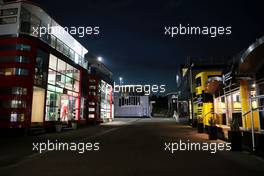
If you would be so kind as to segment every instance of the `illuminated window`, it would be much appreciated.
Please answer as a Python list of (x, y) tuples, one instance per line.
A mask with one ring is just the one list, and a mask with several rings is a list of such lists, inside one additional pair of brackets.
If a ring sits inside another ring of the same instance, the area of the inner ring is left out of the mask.
[(31, 13), (30, 22), (30, 26), (31, 24), (30, 30), (30, 34), (36, 37), (40, 36), (39, 35), (39, 33), (34, 31), (36, 30), (34, 29), (38, 29), (40, 27), (41, 23), (40, 19), (35, 16), (32, 14)]
[(79, 92), (79, 88), (80, 82), (76, 80), (74, 80), (73, 89), (74, 91)]
[(69, 52), (70, 58), (70, 59), (74, 61), (75, 52), (74, 52), (71, 48)]
[(69, 57), (70, 56), (70, 52), (69, 54), (70, 51), (70, 49), (67, 45), (63, 45), (63, 54), (64, 54)]
[(80, 117), (81, 119), (85, 119), (86, 109), (86, 105), (85, 107), (86, 103), (87, 100), (86, 99), (82, 97), (81, 100), (81, 104)]
[(61, 74), (62, 73), (57, 72), (56, 77), (56, 86), (59, 86), (63, 88), (65, 87), (65, 75)]
[(66, 88), (70, 90), (74, 89), (73, 88), (73, 79), (69, 77), (66, 77), (65, 85), (65, 89)]
[(9, 45), (11, 44), (7, 44), (3, 45), (0, 45), (0, 50), (6, 51), (9, 50), (18, 50), (25, 51), (29, 51), (31, 50), (31, 46), (29, 45), (23, 44)]
[(0, 18), (0, 25), (9, 24), (16, 23), (17, 21), (17, 17), (6, 17), (4, 18)]
[(54, 86), (54, 92), (50, 91), (47, 91), (46, 108), (46, 120), (51, 121), (56, 121), (59, 116), (58, 112), (59, 102), (60, 104), (59, 94), (55, 92), (56, 88)]
[(89, 105), (95, 105), (95, 102), (89, 102)]
[(17, 87), (13, 87), (12, 90), (12, 94), (21, 95), (26, 95), (27, 93), (27, 88)]
[(48, 83), (55, 85), (55, 84), (56, 80), (55, 82), (56, 76), (56, 71), (49, 69), (48, 78)]
[(12, 100), (11, 103), (11, 108), (26, 108), (26, 102), (21, 100)]
[(87, 117), (91, 118), (95, 118), (95, 115), (93, 114), (89, 114), (89, 116)]
[(95, 108), (89, 108), (89, 112), (94, 112), (95, 110)]
[(9, 76), (16, 75), (21, 76), (25, 76), (29, 74), (29, 71), (27, 69), (17, 68), (0, 68), (0, 75)]
[[(80, 118), (84, 118), (84, 113), (85, 109), (84, 107), (85, 103), (83, 98), (80, 103), (81, 108), (79, 113), (79, 103), (78, 99), (79, 93), (79, 86), (80, 82), (74, 78), (74, 72), (80, 75), (80, 71), (76, 69), (71, 65), (53, 55), (50, 55), (49, 69), (48, 80), (48, 89), (50, 93), (48, 95), (46, 105), (46, 119), (51, 121), (59, 118), (63, 121), (71, 120), (72, 118), (76, 119), (80, 113)], [(63, 112), (67, 109), (67, 113)]]
[(56, 48), (58, 51), (63, 52), (63, 42), (58, 39), (57, 38), (57, 43)]
[(195, 83), (196, 83), (196, 87), (198, 87), (202, 86), (201, 79), (201, 77), (197, 77), (199, 78), (196, 78)]
[(53, 69), (54, 70), (58, 69), (57, 68), (57, 57), (53, 56), (55, 55), (50, 54), (49, 64), (49, 68)]
[(73, 77), (74, 79), (79, 80), (80, 80), (80, 71), (79, 70), (74, 68)]
[(58, 67), (57, 71), (58, 71), (64, 74), (66, 73), (66, 63), (60, 59), (58, 59)]
[(0, 16), (8, 16), (17, 15), (18, 11), (18, 8), (12, 8), (8, 9), (4, 9), (0, 11)]
[(54, 91), (56, 91), (56, 87), (52, 85), (48, 85), (48, 90), (56, 92)]
[(50, 36), (51, 38), (51, 46), (54, 48), (56, 48), (56, 37), (52, 35)]
[(0, 103), (0, 107), (3, 108), (26, 108), (26, 102), (22, 100), (6, 100), (8, 101), (1, 100)]
[(31, 50), (31, 46), (24, 44), (19, 44), (17, 45), (16, 46), (17, 51), (18, 50), (25, 51), (30, 51)]
[(72, 76), (74, 72), (74, 67), (69, 64), (67, 64), (66, 72), (67, 76), (72, 77)]
[(92, 85), (94, 86), (90, 86), (88, 87), (92, 90), (95, 90), (96, 88), (96, 86)]
[(11, 113), (10, 117), (10, 121), (13, 122), (21, 122), (25, 121), (25, 114)]
[(28, 58), (24, 56), (3, 56), (5, 57), (0, 57), (0, 63), (7, 63), (11, 62), (24, 63), (30, 63), (30, 62), (29, 58)]
[(27, 88), (19, 87), (10, 87), (12, 88), (8, 87), (1, 87), (0, 90), (0, 94), (6, 94), (21, 95), (26, 95), (27, 93)]
[(239, 93), (235, 93), (234, 95), (233, 93), (233, 101), (236, 102), (240, 102), (240, 97)]

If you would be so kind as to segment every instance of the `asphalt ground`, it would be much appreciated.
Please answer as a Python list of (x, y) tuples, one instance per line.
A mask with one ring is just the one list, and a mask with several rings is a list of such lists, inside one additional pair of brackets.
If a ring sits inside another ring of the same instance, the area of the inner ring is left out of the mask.
[[(207, 134), (198, 134), (196, 130), (186, 125), (176, 124), (175, 120), (171, 118), (163, 118), (141, 119), (131, 118), (133, 119), (117, 119), (113, 122), (105, 124), (99, 126), (89, 127), (67, 132), (46, 134), (38, 136), (29, 136), (1, 138), (0, 155), (0, 176), (19, 175), (53, 176), (61, 175), (65, 176), (70, 175), (82, 175), (91, 176), (98, 175), (117, 176), (162, 175), (177, 175), (181, 174), (186, 175), (226, 175), (255, 176), (264, 174), (264, 163), (263, 159), (245, 152), (234, 152), (228, 151), (227, 143), (221, 140), (209, 141)], [(89, 144), (89, 149), (79, 154), (80, 150), (72, 151), (41, 151), (33, 151), (33, 144), (49, 141), (60, 143)], [(191, 149), (179, 150), (180, 141), (187, 145), (192, 143), (210, 146), (208, 148), (189, 150)], [(216, 145), (225, 146), (224, 150), (213, 150)]]

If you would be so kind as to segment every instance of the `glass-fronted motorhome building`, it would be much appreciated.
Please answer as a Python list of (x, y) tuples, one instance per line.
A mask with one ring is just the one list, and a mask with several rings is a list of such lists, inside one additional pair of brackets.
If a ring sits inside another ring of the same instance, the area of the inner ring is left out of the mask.
[(263, 69), (264, 63), (263, 59), (264, 55), (264, 36), (258, 39), (245, 50), (241, 52), (238, 56), (234, 57), (232, 61), (231, 67), (226, 70), (223, 74), (223, 78), (220, 83), (216, 84), (217, 80), (207, 80), (207, 90), (214, 90), (210, 92), (215, 95), (214, 104), (215, 114), (217, 118), (217, 124), (223, 128), (226, 128), (232, 125), (232, 120), (237, 119), (239, 125), (242, 130), (247, 131), (251, 130), (253, 128), (256, 133), (263, 133), (264, 128), (263, 111), (263, 104), (264, 100), (263, 91)]
[[(254, 149), (263, 151), (264, 141), (264, 71), (264, 35), (248, 47), (233, 58), (223, 58), (223, 62), (219, 62), (219, 64), (215, 58), (211, 59), (216, 63), (212, 64), (210, 57), (203, 62), (199, 59), (190, 59), (187, 64), (182, 66), (179, 70), (179, 77), (177, 89), (180, 100), (189, 100), (189, 121), (192, 126), (198, 128), (198, 132), (208, 132), (208, 127), (214, 130), (217, 126), (217, 137), (221, 139), (232, 140), (232, 134), (239, 134), (241, 137), (233, 137), (242, 141), (244, 146)], [(212, 73), (216, 71), (219, 73)]]
[[(220, 76), (216, 76), (207, 78), (204, 91), (213, 97), (213, 105), (210, 114), (215, 119), (215, 126), (217, 126), (217, 137), (221, 139), (227, 139), (237, 145), (242, 145), (247, 149), (261, 153), (263, 152), (264, 142), (263, 144), (264, 138), (264, 102), (263, 87), (264, 51), (264, 37), (261, 37), (231, 60)], [(238, 141), (238, 143), (234, 142)]]
[[(89, 83), (89, 69), (88, 60), (85, 56), (89, 51), (83, 46), (67, 32), (61, 33), (64, 29), (42, 9), (38, 6), (28, 2), (21, 1), (6, 3), (0, 7), (0, 13), (0, 128), (27, 128), (33, 125), (49, 126), (53, 124), (57, 121), (67, 122), (73, 120), (78, 121), (79, 124), (85, 124), (91, 121), (100, 121), (101, 116), (97, 116), (89, 120), (88, 99), (89, 91), (88, 87)], [(43, 35), (35, 31), (41, 27), (49, 28), (48, 32)]]

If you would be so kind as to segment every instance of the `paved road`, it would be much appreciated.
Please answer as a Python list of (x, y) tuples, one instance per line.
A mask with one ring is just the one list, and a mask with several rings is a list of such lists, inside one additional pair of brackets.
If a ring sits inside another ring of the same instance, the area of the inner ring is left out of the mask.
[[(0, 162), (0, 176), (13, 175), (29, 175), (44, 176), (51, 175), (76, 176), (81, 175), (92, 176), (96, 175), (121, 176), (138, 176), (142, 175), (147, 176), (162, 175), (160, 176), (171, 175), (211, 175), (215, 176), (220, 175), (229, 175), (252, 176), (264, 174), (264, 160), (243, 152), (217, 152), (213, 154), (207, 151), (176, 151), (173, 153), (165, 149), (165, 143), (182, 141), (199, 143), (208, 142), (206, 134), (197, 134), (195, 130), (190, 127), (182, 125), (177, 125), (173, 119), (131, 119), (125, 120), (121, 119), (114, 122), (97, 127), (92, 127), (64, 133), (58, 134), (48, 134), (36, 137), (18, 138), (11, 142), (17, 145), (12, 147), (7, 138), (0, 152), (6, 154), (0, 156), (2, 163)], [(80, 154), (70, 151), (56, 152), (54, 151), (41, 154), (22, 151), (33, 150), (30, 145), (32, 142), (48, 140), (47, 139), (69, 142), (85, 142), (100, 143), (100, 150), (87, 152)], [(223, 141), (210, 141), (213, 143), (223, 143)], [(17, 157), (8, 157), (13, 154), (17, 154)], [(7, 159), (4, 163), (2, 156)]]

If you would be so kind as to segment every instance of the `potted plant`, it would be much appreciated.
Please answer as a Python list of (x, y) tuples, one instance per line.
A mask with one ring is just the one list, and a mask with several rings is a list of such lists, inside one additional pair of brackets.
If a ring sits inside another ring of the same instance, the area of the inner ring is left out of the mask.
[(209, 138), (209, 140), (217, 140), (217, 130), (216, 121), (213, 117), (213, 114), (209, 119), (209, 124), (210, 124), (208, 132)]
[(203, 133), (204, 131), (204, 127), (203, 120), (202, 116), (198, 116), (198, 122), (197, 127), (198, 133)]
[(56, 122), (55, 120), (55, 128), (56, 132), (61, 132), (62, 130), (62, 123), (59, 117)]
[(234, 117), (233, 118), (231, 124), (231, 129), (232, 130), (228, 131), (228, 138), (229, 142), (231, 142), (232, 151), (241, 151), (242, 149), (242, 132), (240, 131), (238, 118)]

